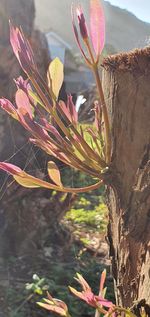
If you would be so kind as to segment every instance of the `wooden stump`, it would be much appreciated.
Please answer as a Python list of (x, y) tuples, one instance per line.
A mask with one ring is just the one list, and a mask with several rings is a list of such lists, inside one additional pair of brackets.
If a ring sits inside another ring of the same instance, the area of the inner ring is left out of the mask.
[(110, 254), (112, 257), (112, 266), (114, 278), (116, 282), (116, 295), (118, 303), (129, 307), (133, 305), (133, 301), (138, 301), (145, 299), (148, 304), (150, 304), (150, 160), (150, 62), (150, 48), (146, 48), (128, 53), (111, 56), (105, 59), (103, 63), (103, 85), (106, 103), (110, 112), (110, 119), (112, 127), (112, 141), (113, 145), (111, 166), (112, 176), (112, 184), (116, 190), (117, 194), (111, 189), (108, 190), (109, 217), (108, 236), (110, 247)]

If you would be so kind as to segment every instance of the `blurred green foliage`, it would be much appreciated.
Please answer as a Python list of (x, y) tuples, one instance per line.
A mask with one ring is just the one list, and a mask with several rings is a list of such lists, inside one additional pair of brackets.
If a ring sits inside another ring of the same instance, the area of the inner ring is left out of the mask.
[(107, 298), (114, 302), (113, 280), (109, 271), (109, 266), (99, 263), (98, 259), (92, 256), (87, 252), (81, 249), (81, 246), (73, 245), (68, 260), (63, 262), (58, 260), (54, 261), (50, 261), (48, 270), (43, 264), (43, 268), (39, 267), (39, 272), (33, 275), (32, 279), (26, 283), (26, 287), (22, 287), (22, 289), (17, 289), (13, 288), (9, 288), (7, 295), (7, 301), (9, 305), (10, 309), (9, 317), (27, 317), (52, 316), (54, 315), (42, 309), (37, 306), (36, 302), (41, 300), (44, 297), (46, 297), (46, 290), (48, 290), (53, 297), (58, 298), (65, 302), (68, 306), (71, 314), (76, 317), (87, 316), (93, 316), (94, 310), (81, 301), (76, 298), (70, 293), (69, 294), (68, 285), (70, 285), (78, 289), (81, 289), (77, 283), (73, 278), (77, 272), (81, 273), (87, 281), (95, 294), (98, 294), (99, 287), (99, 283), (101, 272), (106, 268), (107, 272), (107, 276), (106, 283), (107, 289), (106, 298)]
[(102, 201), (101, 197), (93, 194), (91, 194), (91, 195), (88, 199), (85, 197), (81, 196), (75, 203), (74, 207), (66, 214), (65, 218), (73, 223), (79, 224), (85, 227), (89, 226), (89, 229), (97, 230), (101, 232), (102, 232), (106, 231), (107, 221), (107, 208), (105, 204)]
[[(72, 316), (92, 316), (94, 312), (94, 309), (89, 307), (83, 302), (75, 297), (70, 293), (69, 294), (68, 285), (70, 285), (79, 289), (81, 289), (77, 283), (73, 278), (75, 276), (76, 272), (80, 272), (88, 282), (92, 288), (94, 292), (98, 294), (99, 289), (99, 285), (100, 275), (104, 268), (106, 268), (108, 273), (106, 284), (108, 288), (106, 299), (107, 298), (114, 301), (113, 284), (112, 278), (110, 276), (109, 272), (109, 268), (102, 264), (100, 264), (93, 258), (85, 253), (82, 253), (74, 262), (70, 263), (61, 263), (57, 262), (53, 263), (52, 269), (48, 272), (50, 273), (46, 272), (47, 277), (44, 278), (46, 286), (47, 286), (50, 293), (53, 297), (60, 299), (66, 303)], [(44, 295), (40, 296), (40, 293), (38, 298), (36, 294), (35, 301), (39, 301)], [(28, 289), (28, 294), (32, 294), (32, 290)], [(46, 312), (43, 308), (42, 310), (44, 317)], [(41, 309), (37, 307), (35, 302), (35, 307), (41, 311)], [(78, 249), (76, 252), (80, 250)]]

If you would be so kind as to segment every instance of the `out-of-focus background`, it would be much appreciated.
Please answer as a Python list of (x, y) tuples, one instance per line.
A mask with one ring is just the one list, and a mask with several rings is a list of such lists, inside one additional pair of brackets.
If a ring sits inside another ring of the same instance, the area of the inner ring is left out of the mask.
[[(145, 12), (150, 9), (148, 1), (138, 1), (140, 0), (132, 1), (135, 4), (130, 5), (131, 1), (125, 0), (123, 1), (119, 0), (117, 1), (103, 1), (106, 19), (106, 41), (105, 46), (106, 54), (111, 53), (130, 50), (134, 48), (139, 48), (148, 45), (150, 36), (150, 24), (138, 19), (133, 13), (138, 13), (141, 19), (146, 19), (146, 17), (142, 11)], [(36, 26), (46, 34), (51, 52), (51, 56), (59, 55), (64, 60), (66, 52), (66, 57), (68, 52), (80, 58), (80, 55), (73, 36), (70, 15), (70, 10), (67, 9), (72, 5), (72, 0), (59, 1), (51, 0), (52, 1), (46, 0), (41, 2), (40, 0), (35, 0), (36, 15), (35, 22)], [(83, 80), (81, 73), (77, 75), (74, 69), (71, 78), (78, 82), (83, 88)], [(82, 4), (87, 17), (89, 10), (89, 0), (82, 0)], [(75, 90), (79, 87), (73, 84), (72, 86), (68, 76), (66, 76), (67, 88)], [(112, 5), (111, 3), (117, 4), (125, 8), (125, 9)], [(85, 85), (91, 81), (90, 74)], [(127, 8), (132, 9), (132, 12), (127, 11)], [(74, 1), (74, 3), (79, 3), (79, 1)], [(70, 65), (68, 65), (67, 69), (69, 69)], [(66, 60), (69, 64), (68, 58)]]
[[(111, 300), (114, 296), (110, 268), (107, 244), (105, 240), (107, 221), (107, 210), (104, 197), (104, 188), (94, 192), (90, 195), (84, 194), (77, 197), (44, 190), (30, 190), (22, 188), (13, 182), (11, 177), (1, 172), (0, 177), (0, 317), (22, 317), (47, 316), (47, 314), (36, 307), (35, 301), (39, 299), (39, 295), (33, 296), (31, 301), (27, 301), (33, 286), (28, 285), (28, 290), (25, 290), (25, 284), (31, 281), (34, 273), (46, 278), (44, 282), (55, 296), (68, 301), (75, 316), (91, 316), (92, 312), (81, 307), (76, 300), (74, 304), (71, 297), (67, 295), (67, 285), (72, 283), (73, 275), (77, 271), (81, 271), (93, 286), (98, 285), (99, 272), (106, 266), (109, 273), (107, 283), (111, 292), (107, 295)], [(4, 96), (14, 102), (15, 96), (15, 85), (13, 79), (21, 75), (26, 78), (12, 51), (9, 41), (9, 18), (16, 25), (21, 26), (32, 46), (37, 64), (42, 76), (46, 81), (46, 71), (50, 61), (57, 56), (61, 59), (65, 66), (65, 78), (60, 97), (65, 100), (67, 93), (71, 93), (79, 110), (80, 120), (85, 123), (93, 121), (93, 114), (90, 110), (95, 94), (95, 86), (91, 73), (84, 63), (81, 57), (73, 35), (70, 10), (72, 0), (0, 0), (0, 96)], [(132, 1), (126, 0), (113, 0), (109, 1), (102, 1), (106, 18), (106, 41), (103, 56), (131, 50), (135, 48), (141, 48), (149, 44), (150, 38), (150, 23), (146, 22), (149, 18), (147, 14), (150, 5), (148, 0), (136, 0)], [(40, 177), (44, 175), (48, 158), (43, 152), (35, 148), (28, 142), (29, 136), (20, 125), (0, 110), (0, 161), (6, 160), (16, 164)], [(61, 172), (67, 185), (80, 186), (89, 184), (89, 179), (84, 175), (79, 175), (66, 167), (60, 165)], [(88, 20), (89, 0), (81, 0), (86, 15)]]

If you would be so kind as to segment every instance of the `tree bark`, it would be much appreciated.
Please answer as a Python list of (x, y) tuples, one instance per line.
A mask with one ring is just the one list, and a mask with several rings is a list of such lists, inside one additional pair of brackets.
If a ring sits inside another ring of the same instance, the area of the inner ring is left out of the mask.
[(131, 307), (134, 301), (146, 300), (147, 304), (150, 304), (150, 160), (150, 62), (150, 48), (146, 48), (128, 53), (111, 56), (105, 59), (103, 63), (103, 83), (105, 98), (107, 104), (110, 112), (110, 118), (112, 129), (112, 143), (113, 143), (111, 168), (111, 186), (108, 190), (109, 221), (108, 230), (108, 238), (110, 245), (110, 254), (112, 258), (112, 268), (114, 277), (116, 284), (116, 296), (118, 304)]

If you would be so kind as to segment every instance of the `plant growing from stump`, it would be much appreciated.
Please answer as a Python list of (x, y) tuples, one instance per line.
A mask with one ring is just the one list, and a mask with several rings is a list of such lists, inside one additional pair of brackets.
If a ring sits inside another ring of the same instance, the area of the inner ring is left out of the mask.
[[(10, 23), (10, 41), (14, 52), (21, 66), (29, 79), (25, 80), (20, 76), (15, 82), (17, 87), (17, 91), (15, 95), (15, 105), (5, 98), (0, 99), (1, 108), (7, 112), (15, 119), (20, 122), (25, 129), (31, 134), (30, 142), (39, 147), (48, 154), (58, 159), (73, 168), (89, 175), (96, 180), (95, 184), (87, 187), (79, 188), (68, 188), (63, 185), (59, 169), (53, 161), (48, 162), (47, 170), (51, 181), (49, 182), (30, 175), (23, 170), (10, 163), (0, 162), (0, 168), (11, 174), (18, 183), (25, 187), (34, 188), (42, 187), (59, 191), (74, 193), (90, 191), (99, 187), (105, 180), (105, 176), (108, 172), (111, 156), (111, 143), (110, 128), (107, 109), (104, 98), (98, 68), (99, 59), (104, 46), (105, 30), (105, 21), (102, 7), (98, 0), (90, 0), (90, 31), (88, 30), (83, 12), (80, 6), (76, 7), (72, 6), (72, 20), (73, 28), (78, 45), (85, 61), (95, 76), (99, 97), (94, 106), (95, 120), (93, 127), (86, 128), (86, 133), (88, 133), (91, 139), (90, 144), (86, 142), (84, 130), (78, 121), (78, 114), (72, 100), (72, 96), (69, 94), (66, 104), (63, 100), (58, 100), (59, 93), (64, 78), (62, 62), (57, 58), (50, 63), (47, 74), (47, 84), (42, 78), (38, 71), (32, 50), (28, 41), (25, 37), (21, 29), (15, 27)], [(34, 91), (30, 86), (31, 81)], [(76, 24), (77, 19), (78, 30)]]

